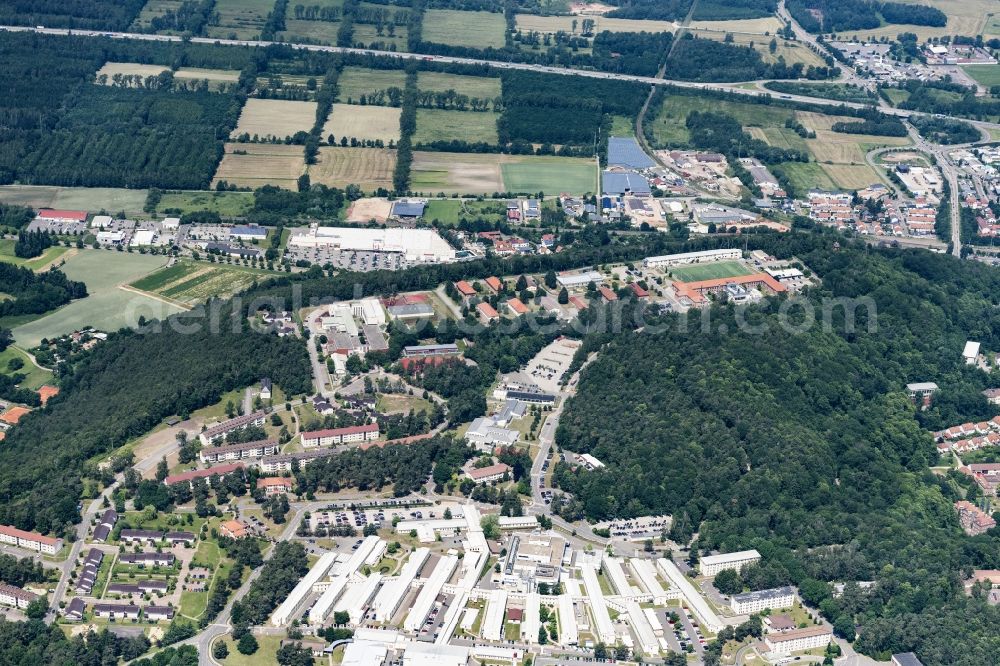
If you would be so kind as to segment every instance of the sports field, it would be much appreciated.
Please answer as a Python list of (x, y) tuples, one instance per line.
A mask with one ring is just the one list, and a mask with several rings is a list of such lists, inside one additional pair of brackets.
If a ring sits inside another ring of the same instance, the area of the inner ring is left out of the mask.
[(429, 9), (424, 12), (422, 36), (423, 40), (429, 42), (482, 49), (487, 47), (502, 48), (505, 44), (506, 25), (503, 14), (479, 11), (468, 11)]
[(133, 190), (121, 188), (94, 188), (22, 185), (2, 185), (0, 189), (0, 202), (35, 207), (49, 207), (63, 209), (78, 209), (96, 212), (102, 209), (132, 213), (142, 212), (147, 194), (147, 190)]
[(392, 189), (392, 177), (396, 162), (396, 151), (387, 149), (365, 148), (320, 147), (317, 163), (309, 167), (309, 174), (312, 182), (334, 187), (345, 187), (350, 184), (358, 185), (365, 191), (370, 192), (378, 188)]
[(218, 38), (228, 38), (233, 34), (239, 39), (253, 39), (258, 37), (268, 14), (274, 6), (274, 0), (216, 0), (214, 10), (218, 15), (218, 25), (208, 26), (207, 30), (209, 37)]
[(160, 296), (171, 301), (186, 305), (192, 305), (206, 300), (211, 297), (223, 297), (232, 295), (244, 289), (266, 272), (241, 267), (231, 266), (221, 266), (182, 260), (169, 267), (162, 268), (130, 284), (136, 289)]
[(362, 95), (367, 97), (379, 91), (385, 91), (393, 87), (402, 90), (405, 86), (406, 73), (401, 70), (376, 70), (360, 67), (349, 66), (344, 68), (338, 80), (338, 102), (358, 102)]
[(577, 194), (595, 191), (596, 171), (593, 161), (580, 158), (547, 157), (486, 154), (428, 152), (415, 151), (411, 175), (411, 189), (428, 194), (442, 193), (451, 194), (489, 195), (495, 192), (549, 193), (554, 194), (562, 192)]
[(668, 271), (675, 280), (682, 282), (690, 282), (748, 275), (754, 273), (740, 262), (730, 261), (723, 261), (668, 268)]
[(499, 114), (491, 112), (458, 111), (434, 109), (417, 109), (417, 128), (413, 138), (414, 144), (429, 143), (435, 141), (460, 140), (472, 143), (483, 142), (493, 145), (498, 144), (497, 121)]
[(338, 103), (333, 105), (331, 112), (324, 125), (321, 135), (325, 141), (332, 134), (338, 142), (342, 137), (375, 140), (381, 140), (386, 143), (399, 140), (399, 126), (400, 108), (392, 107), (351, 105)]
[(70, 279), (83, 281), (87, 286), (89, 295), (83, 299), (75, 301), (45, 316), (15, 328), (13, 332), (17, 345), (27, 348), (37, 346), (41, 340), (72, 332), (89, 325), (105, 331), (114, 331), (122, 327), (135, 325), (141, 315), (148, 319), (162, 318), (181, 309), (151, 297), (120, 288), (165, 265), (167, 257), (131, 253), (84, 249), (68, 259), (63, 270)]
[(297, 178), (305, 172), (304, 150), (301, 146), (278, 144), (258, 144), (228, 143), (225, 148), (226, 152), (213, 178), (212, 187), (221, 181), (254, 188), (269, 184), (295, 190)]
[(418, 87), (421, 91), (430, 92), (444, 92), (450, 90), (454, 90), (458, 93), (474, 98), (487, 99), (491, 100), (501, 95), (501, 80), (497, 77), (484, 77), (470, 76), (437, 72), (419, 72), (418, 77)]
[(249, 98), (246, 102), (232, 136), (236, 137), (245, 133), (252, 137), (275, 137), (282, 139), (289, 137), (300, 131), (309, 131), (314, 126), (317, 106), (316, 102)]

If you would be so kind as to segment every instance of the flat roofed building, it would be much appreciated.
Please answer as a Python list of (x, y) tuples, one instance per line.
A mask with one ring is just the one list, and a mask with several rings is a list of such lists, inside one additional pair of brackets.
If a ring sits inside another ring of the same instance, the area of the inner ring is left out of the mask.
[(482, 449), (489, 449), (495, 445), (510, 446), (519, 441), (520, 435), (518, 431), (496, 426), (492, 420), (487, 417), (477, 417), (465, 433), (465, 438), (474, 445)]
[(557, 275), (557, 282), (560, 286), (568, 288), (574, 288), (585, 287), (591, 283), (599, 283), (604, 279), (602, 274), (592, 270), (588, 271), (567, 273)]
[(911, 652), (894, 654), (891, 656), (891, 662), (893, 666), (923, 666), (923, 664), (915, 654)]
[(756, 549), (744, 551), (705, 556), (700, 559), (699, 566), (699, 572), (705, 576), (713, 576), (725, 569), (741, 570), (745, 566), (758, 562), (761, 558), (760, 554)]
[(618, 166), (636, 169), (644, 169), (653, 167), (657, 164), (644, 152), (636, 139), (631, 137), (609, 137), (607, 148), (607, 162), (609, 166)]
[(408, 357), (447, 356), (452, 356), (461, 354), (461, 350), (457, 344), (450, 343), (448, 344), (420, 345), (407, 346), (403, 348), (403, 356)]
[(801, 629), (796, 629), (784, 632), (769, 633), (765, 637), (765, 644), (770, 652), (784, 655), (820, 647), (824, 647), (832, 641), (832, 633), (830, 627), (820, 626), (812, 626)]
[(750, 592), (733, 595), (730, 600), (730, 607), (738, 614), (745, 614), (756, 613), (768, 609), (774, 610), (791, 607), (794, 603), (795, 597), (795, 590), (789, 586), (784, 587)]
[(314, 226), (307, 230), (295, 232), (289, 237), (289, 247), (324, 248), (343, 251), (382, 252), (403, 255), (407, 261), (428, 263), (455, 261), (456, 251), (435, 231), (427, 229), (407, 229), (399, 228), (371, 229), (355, 227), (328, 227)]
[(621, 196), (626, 194), (647, 195), (651, 193), (651, 189), (649, 183), (646, 178), (637, 173), (628, 171), (624, 172), (604, 171), (602, 174), (602, 193)]
[(371, 423), (362, 425), (316, 431), (303, 432), (301, 436), (302, 445), (307, 448), (357, 442), (371, 441), (377, 439), (379, 435), (379, 427), (377, 423)]
[(717, 261), (740, 260), (743, 252), (739, 249), (719, 249), (676, 254), (648, 257), (643, 260), (643, 266), (647, 268), (672, 266)]
[(967, 364), (971, 365), (975, 363), (980, 351), (981, 346), (979, 342), (971, 341), (966, 341), (962, 355)]

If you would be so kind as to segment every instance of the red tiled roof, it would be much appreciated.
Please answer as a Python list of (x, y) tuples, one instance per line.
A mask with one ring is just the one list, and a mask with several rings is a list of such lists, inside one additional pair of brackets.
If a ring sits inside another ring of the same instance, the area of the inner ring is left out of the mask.
[(22, 530), (12, 526), (4, 525), (0, 525), (0, 533), (13, 537), (19, 538), (55, 546), (59, 540), (55, 538), (42, 535), (38, 533)]
[(276, 487), (291, 487), (295, 481), (291, 478), (277, 477), (265, 477), (257, 480), (257, 488)]
[(471, 296), (476, 294), (475, 290), (471, 284), (463, 280), (464, 281), (459, 281), (454, 284), (455, 288), (461, 295), (466, 296)]
[(484, 316), (488, 318), (499, 318), (499, 313), (490, 304), (485, 302), (482, 302), (477, 305), (477, 310)]
[(496, 276), (490, 276), (492, 277), (487, 277), (484, 281), (489, 288), (496, 292), (500, 291), (502, 287), (502, 283)]
[(71, 219), (81, 221), (87, 220), (87, 211), (81, 211), (54, 209), (39, 209), (37, 216), (42, 218), (57, 219)]
[(177, 474), (168, 476), (164, 480), (165, 485), (172, 485), (183, 482), (189, 482), (194, 479), (208, 477), (217, 474), (221, 476), (232, 472), (243, 467), (243, 463), (230, 463), (216, 466), (205, 469), (193, 470)]
[(516, 314), (520, 315), (525, 314), (529, 311), (527, 307), (519, 298), (513, 298), (507, 301), (508, 307), (513, 310)]
[(609, 302), (618, 300), (617, 294), (609, 288), (605, 286), (598, 287), (598, 289), (604, 299)]
[(430, 439), (434, 435), (431, 433), (424, 434), (401, 438), (390, 440), (373, 441), (362, 444), (359, 448), (365, 450), (374, 447), (384, 448), (387, 445), (407, 445)]
[(467, 475), (473, 479), (478, 479), (485, 478), (499, 474), (503, 474), (508, 472), (512, 469), (507, 465), (503, 463), (499, 463), (483, 468), (472, 468)]
[(649, 296), (649, 292), (636, 283), (633, 283), (629, 285), (634, 294), (639, 298), (645, 298)]

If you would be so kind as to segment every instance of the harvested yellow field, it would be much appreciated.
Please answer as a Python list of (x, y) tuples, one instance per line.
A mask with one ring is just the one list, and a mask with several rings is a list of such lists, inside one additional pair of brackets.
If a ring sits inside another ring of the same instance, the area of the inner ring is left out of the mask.
[(830, 162), (836, 164), (855, 164), (864, 165), (866, 152), (878, 146), (902, 146), (911, 144), (909, 137), (892, 137), (838, 133), (830, 130), (835, 122), (854, 122), (859, 119), (804, 112), (797, 112), (796, 117), (804, 126), (816, 132), (816, 138), (805, 140), (808, 148), (818, 162)]
[(732, 35), (733, 43), (748, 46), (752, 45), (760, 54), (766, 63), (775, 63), (781, 56), (789, 65), (801, 62), (806, 66), (822, 66), (826, 63), (816, 54), (809, 50), (805, 45), (777, 38), (777, 47), (775, 53), (770, 53), (769, 44), (774, 37), (756, 33), (728, 32), (722, 32), (714, 30), (691, 30), (692, 34), (698, 37), (720, 41), (724, 40), (727, 35)]
[(372, 191), (378, 188), (392, 189), (392, 177), (396, 162), (396, 154), (394, 150), (371, 148), (345, 148), (328, 146), (320, 148), (316, 164), (309, 166), (309, 173), (311, 182), (342, 188), (354, 183), (366, 191)]
[(446, 194), (459, 193), (488, 193), (505, 191), (500, 163), (512, 157), (508, 155), (495, 155), (444, 153), (415, 151), (411, 173), (411, 189), (431, 193), (442, 192)]
[(739, 20), (711, 21), (692, 21), (689, 27), (693, 29), (721, 32), (735, 32), (762, 35), (766, 33), (773, 35), (784, 26), (776, 16)]
[(279, 144), (262, 144), (228, 143), (225, 148), (226, 152), (213, 178), (212, 187), (221, 181), (254, 188), (266, 185), (273, 185), (289, 189), (296, 189), (298, 177), (305, 173), (304, 149), (300, 146)]
[(150, 76), (157, 76), (162, 73), (169, 70), (169, 68), (161, 65), (154, 65), (135, 63), (108, 62), (96, 73), (95, 80), (100, 83), (102, 77), (106, 77), (103, 82), (107, 85), (111, 85), (114, 81), (114, 77), (116, 74), (129, 76), (138, 75), (144, 78)]
[(236, 83), (239, 78), (240, 72), (233, 70), (224, 70), (184, 67), (174, 72), (174, 79), (184, 79), (207, 80), (212, 82), (229, 83)]
[(281, 139), (291, 136), (300, 131), (309, 131), (314, 124), (317, 106), (316, 102), (278, 100), (250, 98), (246, 102), (232, 136), (247, 134), (251, 137), (273, 137)]
[(399, 121), (401, 109), (392, 107), (350, 105), (337, 103), (333, 105), (331, 113), (323, 127), (322, 134), (324, 139), (332, 135), (338, 143), (342, 137), (373, 140), (392, 141), (399, 141)]
[[(541, 16), (529, 14), (517, 14), (516, 19), (516, 28), (524, 32), (555, 33), (560, 31), (578, 35), (582, 34), (582, 21), (588, 19), (593, 20), (595, 24), (594, 34), (605, 31), (612, 32), (673, 32), (677, 27), (676, 23), (667, 21), (607, 18), (599, 16)], [(572, 25), (576, 22), (576, 28)]]

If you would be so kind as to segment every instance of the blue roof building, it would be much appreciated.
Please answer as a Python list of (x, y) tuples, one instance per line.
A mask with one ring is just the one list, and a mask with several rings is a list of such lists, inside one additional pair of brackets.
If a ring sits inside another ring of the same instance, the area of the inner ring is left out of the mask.
[(396, 201), (392, 207), (392, 216), (399, 218), (419, 218), (423, 216), (425, 207), (424, 202), (412, 202)]
[(642, 176), (633, 172), (617, 172), (605, 171), (602, 175), (602, 193), (621, 196), (627, 193), (635, 194), (639, 195), (651, 193), (651, 189), (647, 180)]
[(644, 152), (635, 138), (610, 137), (608, 141), (608, 166), (619, 166), (634, 169), (652, 168), (656, 162)]

